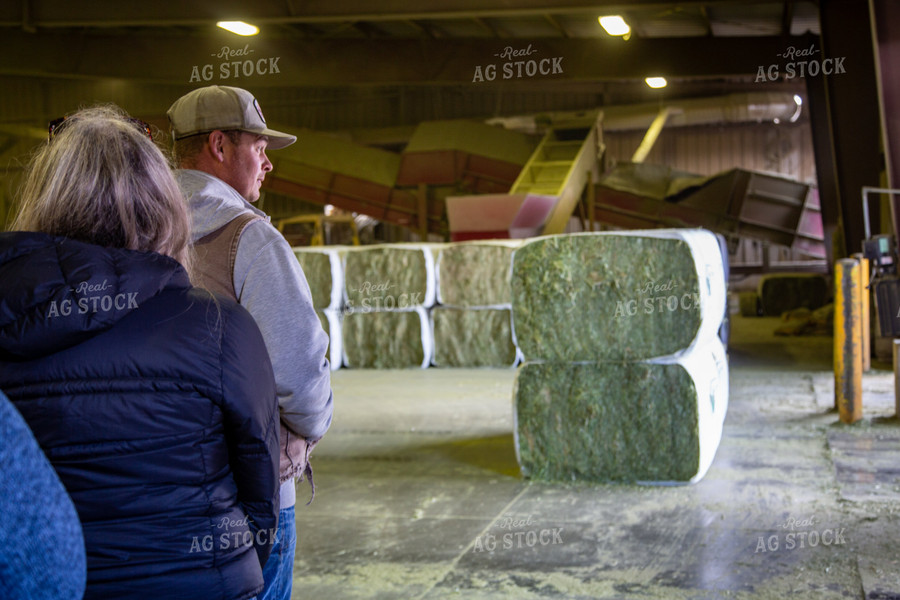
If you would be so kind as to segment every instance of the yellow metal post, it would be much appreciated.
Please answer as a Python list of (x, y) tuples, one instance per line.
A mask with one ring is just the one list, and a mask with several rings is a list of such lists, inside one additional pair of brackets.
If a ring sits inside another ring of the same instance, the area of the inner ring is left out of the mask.
[(862, 352), (862, 356), (863, 372), (871, 370), (871, 338), (870, 291), (869, 287), (870, 273), (870, 264), (868, 259), (866, 259), (862, 253), (856, 253), (851, 256), (858, 261), (860, 265), (860, 292), (861, 314)]
[(834, 358), (835, 386), (835, 403), (841, 422), (852, 423), (862, 418), (862, 350), (860, 286), (860, 263), (853, 259), (841, 259), (836, 262), (835, 269)]

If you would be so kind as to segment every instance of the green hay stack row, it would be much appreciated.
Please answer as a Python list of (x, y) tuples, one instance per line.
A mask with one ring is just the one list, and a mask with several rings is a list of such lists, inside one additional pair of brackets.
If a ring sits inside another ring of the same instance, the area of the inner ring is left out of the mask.
[(341, 264), (341, 254), (344, 250), (338, 247), (321, 248), (305, 247), (296, 247), (292, 249), (306, 277), (311, 292), (314, 308), (339, 310), (343, 302), (343, 270)]
[(386, 244), (384, 245), (355, 247), (348, 250), (343, 256), (344, 301), (347, 309), (373, 311), (406, 309), (418, 306), (431, 307), (435, 301), (434, 248), (425, 245), (409, 244)]
[(506, 308), (481, 308), (460, 309), (449, 307), (437, 306), (432, 309), (434, 352), (433, 365), (437, 367), (513, 367), (517, 359), (517, 350), (512, 340), (510, 309)]
[(351, 368), (396, 369), (423, 368), (430, 366), (433, 349), (430, 327), (427, 311), (420, 307), (412, 310), (398, 311), (347, 312), (343, 316), (343, 353), (344, 365)]
[(511, 302), (510, 272), (514, 250), (522, 244), (519, 240), (463, 242), (447, 245), (440, 250), (437, 263), (438, 283), (438, 302), (443, 305), (463, 308), (497, 306), (509, 307)]
[(434, 304), (435, 294), (434, 247), (422, 244), (387, 244), (354, 248), (344, 254), (343, 358), (345, 366), (353, 368), (400, 369), (429, 367), (433, 353), (433, 338), (427, 310)]
[(693, 348), (685, 360), (664, 364), (648, 362), (602, 363), (527, 363), (518, 369), (514, 391), (517, 453), (523, 475), (540, 480), (560, 481), (583, 480), (602, 482), (648, 483), (693, 482), (702, 478), (710, 466), (720, 439), (728, 397), (727, 364), (721, 342), (715, 339), (702, 346)]
[(438, 253), (437, 268), (438, 279), (437, 296), (440, 305), (431, 310), (435, 344), (434, 367), (479, 367), (508, 368), (516, 365), (518, 354), (512, 337), (510, 275), (513, 252), (522, 242), (518, 240), (498, 240), (455, 243), (446, 245)]
[(514, 252), (512, 275), (514, 335), (527, 362), (518, 370), (514, 395), (517, 451), (523, 474), (537, 479), (636, 482), (691, 482), (703, 477), (718, 446), (727, 398), (727, 359), (717, 333), (724, 318), (726, 302), (724, 268), (717, 238), (711, 232), (700, 230), (653, 230), (626, 232), (551, 236), (530, 241)]
[[(411, 368), (425, 366), (454, 367), (513, 367), (518, 355), (512, 336), (509, 276), (514, 248), (519, 242), (505, 241), (433, 245), (411, 244), (391, 244), (348, 249), (343, 256), (343, 354), (346, 366), (362, 368)], [(428, 309), (430, 318), (424, 333), (413, 315), (384, 315), (380, 313), (408, 312), (419, 308)], [(439, 297), (443, 304), (434, 304)]]
[(717, 239), (712, 233), (701, 230), (652, 230), (648, 232), (581, 234), (550, 236), (526, 243), (515, 252), (512, 275), (513, 319), (516, 341), (526, 360), (562, 361), (638, 360), (670, 355), (684, 350), (696, 340), (703, 341), (715, 336), (724, 317), (726, 302), (724, 271)]

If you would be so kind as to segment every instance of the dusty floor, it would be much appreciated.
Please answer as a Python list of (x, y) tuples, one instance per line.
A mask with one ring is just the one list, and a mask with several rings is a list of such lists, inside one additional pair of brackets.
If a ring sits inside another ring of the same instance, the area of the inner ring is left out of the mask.
[(732, 327), (730, 404), (721, 445), (711, 469), (699, 484), (679, 487), (532, 483), (519, 477), (512, 437), (511, 370), (337, 371), (332, 378), (337, 412), (333, 427), (314, 455), (317, 491), (313, 505), (303, 506), (309, 490), (303, 483), (298, 489), (298, 550), (293, 598), (640, 598), (645, 599), (728, 598), (900, 598), (900, 425), (894, 418), (893, 378), (888, 365), (878, 363), (864, 378), (864, 421), (852, 426), (840, 425), (834, 411), (831, 337), (779, 338), (771, 334), (779, 320), (735, 317)]

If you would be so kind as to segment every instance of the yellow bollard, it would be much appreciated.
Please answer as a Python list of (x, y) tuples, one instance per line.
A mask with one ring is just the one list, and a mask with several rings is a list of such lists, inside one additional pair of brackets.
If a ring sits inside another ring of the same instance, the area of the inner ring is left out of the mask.
[(841, 259), (836, 262), (835, 269), (834, 358), (835, 386), (835, 403), (841, 422), (852, 423), (862, 418), (862, 347), (860, 287), (860, 263), (853, 259)]
[(866, 259), (862, 253), (856, 253), (851, 256), (858, 260), (860, 265), (860, 293), (861, 315), (862, 351), (862, 364), (863, 372), (868, 372), (871, 368), (871, 347), (870, 298), (871, 292), (869, 288), (870, 268), (870, 261)]

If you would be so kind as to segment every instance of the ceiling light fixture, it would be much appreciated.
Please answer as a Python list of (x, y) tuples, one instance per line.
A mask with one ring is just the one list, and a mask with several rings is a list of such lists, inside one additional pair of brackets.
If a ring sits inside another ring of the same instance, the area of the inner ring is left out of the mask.
[(221, 28), (241, 36), (251, 36), (259, 33), (259, 28), (255, 26), (242, 21), (220, 21), (215, 24)]
[(796, 110), (790, 118), (790, 122), (793, 123), (797, 121), (800, 117), (803, 103), (801, 96), (795, 94), (793, 97), (796, 106)]
[(648, 86), (655, 89), (666, 87), (667, 83), (666, 79), (663, 77), (648, 77), (644, 79)]
[(620, 15), (614, 15), (612, 16), (603, 16), (598, 18), (600, 24), (609, 35), (614, 36), (627, 36), (631, 31), (629, 26)]

